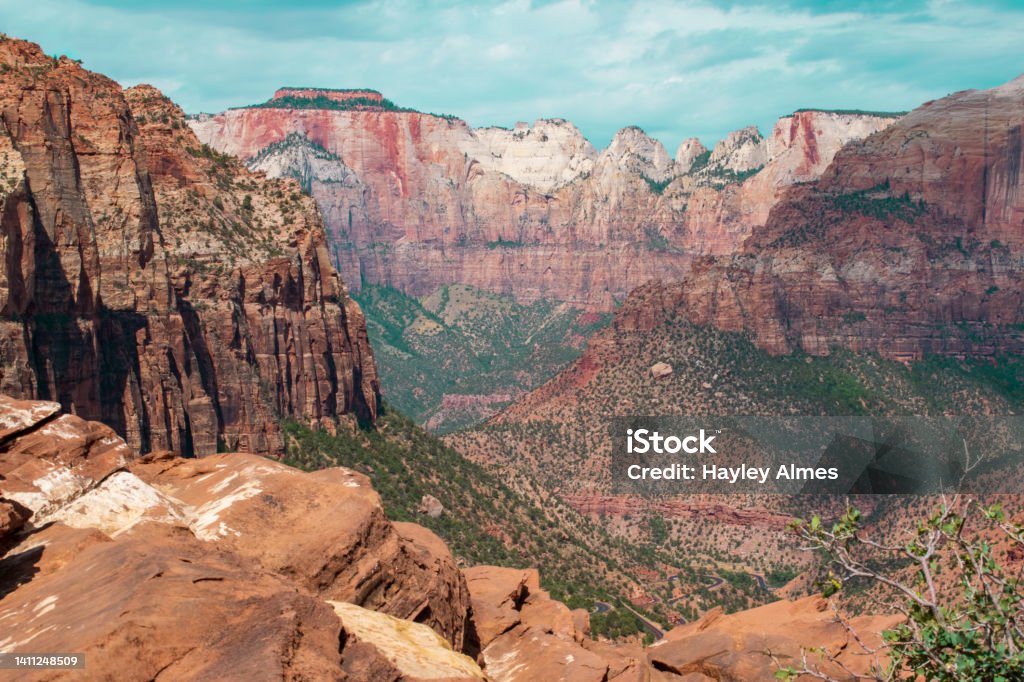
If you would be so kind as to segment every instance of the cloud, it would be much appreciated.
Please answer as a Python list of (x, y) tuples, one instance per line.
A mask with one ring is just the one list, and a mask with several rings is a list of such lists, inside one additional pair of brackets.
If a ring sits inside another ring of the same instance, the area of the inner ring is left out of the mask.
[(802, 106), (899, 110), (967, 87), (989, 87), (1017, 76), (1023, 62), (1024, 9), (1012, 0), (872, 2), (861, 0), (730, 2), (647, 0), (620, 2), (507, 0), (503, 2), (384, 0), (377, 2), (271, 1), (39, 0), (0, 0), (1, 25), (10, 34), (40, 42), (49, 53), (66, 53), (126, 84), (148, 81), (166, 90), (188, 111), (211, 111), (265, 100), (280, 84), (376, 88), (401, 105), (462, 116), (477, 127), (554, 116), (572, 119), (596, 145), (604, 145), (618, 128), (636, 123), (657, 136), (672, 150), (682, 138), (697, 135), (710, 144), (730, 130), (753, 123), (766, 130), (777, 117)]

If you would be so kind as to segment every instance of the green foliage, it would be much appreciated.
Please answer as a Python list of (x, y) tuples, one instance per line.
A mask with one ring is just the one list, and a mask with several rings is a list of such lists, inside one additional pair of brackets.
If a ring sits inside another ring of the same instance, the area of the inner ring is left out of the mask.
[(487, 242), (485, 245), (487, 249), (492, 250), (502, 248), (521, 248), (528, 245), (525, 242), (514, 240), (499, 239), (494, 241)]
[(1017, 356), (999, 356), (987, 359), (977, 358), (958, 359), (944, 356), (931, 356), (915, 364), (912, 369), (912, 378), (922, 389), (930, 387), (936, 391), (935, 380), (938, 375), (956, 378), (961, 383), (987, 390), (995, 390), (1009, 401), (1017, 405), (1024, 404), (1024, 360)]
[(845, 214), (856, 213), (882, 221), (897, 219), (912, 225), (918, 216), (925, 212), (926, 206), (923, 200), (915, 201), (911, 199), (909, 193), (894, 197), (889, 194), (891, 184), (887, 181), (869, 189), (850, 193), (833, 195), (831, 198), (834, 206)]
[(781, 587), (792, 580), (799, 575), (799, 571), (792, 568), (782, 567), (776, 567), (766, 572), (765, 577), (767, 583), (774, 587)]
[(708, 165), (712, 153), (711, 149), (707, 149), (695, 157), (688, 172), (689, 174), (693, 174), (699, 171)]
[(337, 110), (381, 109), (387, 111), (413, 111), (408, 109), (402, 109), (386, 98), (378, 99), (371, 97), (354, 97), (339, 101), (324, 95), (318, 95), (314, 97), (306, 97), (289, 95), (272, 99), (260, 104), (254, 105), (250, 108), (320, 109)]
[(603, 613), (592, 613), (590, 619), (592, 636), (601, 636), (613, 639), (629, 636), (635, 634), (641, 630), (640, 622), (634, 615), (624, 608), (615, 608)]
[[(290, 95), (273, 98), (265, 102), (244, 108), (316, 109), (346, 111), (365, 110), (412, 113), (425, 113), (412, 108), (398, 106), (388, 98), (362, 97), (352, 97), (339, 101), (324, 95), (317, 95), (313, 97), (306, 97)], [(429, 113), (427, 115), (446, 120), (457, 120), (456, 115)], [(381, 94), (371, 90), (326, 90), (332, 92), (363, 92)]]
[(659, 546), (665, 543), (669, 537), (669, 530), (664, 518), (657, 514), (652, 514), (648, 519), (649, 532), (650, 536), (650, 541), (652, 545)]
[[(868, 579), (890, 589), (897, 596), (896, 609), (906, 620), (883, 634), (883, 647), (873, 653), (875, 658), (870, 680), (922, 679), (938, 682), (969, 680), (1024, 680), (1024, 586), (1019, 572), (1008, 573), (997, 559), (991, 538), (994, 533), (1019, 548), (1024, 548), (1024, 527), (1010, 522), (1000, 505), (984, 506), (973, 499), (957, 497), (945, 504), (910, 532), (910, 539), (900, 547), (867, 539), (859, 510), (850, 508), (829, 528), (817, 515), (809, 521), (794, 521), (793, 528), (802, 541), (825, 554), (832, 563), (822, 591), (826, 597), (843, 590), (851, 579)], [(877, 567), (884, 558), (905, 558), (910, 574), (905, 579)], [(959, 589), (938, 589), (936, 579), (942, 566), (953, 566)], [(779, 670), (779, 679), (793, 680), (818, 669), (805, 665), (802, 669), (786, 667)], [(835, 660), (822, 653), (824, 661)]]
[[(430, 425), (437, 432), (447, 432), (469, 426), (507, 404), (516, 395), (540, 385), (579, 355), (587, 338), (610, 321), (611, 314), (587, 315), (569, 306), (540, 301), (525, 306), (512, 299), (462, 286), (445, 287), (421, 301), (386, 287), (366, 286), (354, 296), (363, 308), (381, 376), (395, 406), (422, 424), (441, 414)], [(441, 411), (445, 396), (479, 396), (480, 404), (469, 402), (463, 407), (449, 405)]]
[(648, 186), (652, 193), (659, 195), (663, 194), (664, 190), (675, 180), (675, 177), (669, 177), (660, 181), (653, 180), (645, 175), (641, 175), (642, 178)]
[(728, 168), (718, 168), (713, 170), (710, 175), (715, 178), (723, 181), (726, 183), (742, 183), (747, 179), (755, 175), (763, 169), (763, 166), (756, 167), (740, 171), (736, 171)]
[[(591, 549), (615, 544), (599, 528), (564, 507), (540, 508), (409, 420), (386, 405), (374, 429), (353, 429), (341, 423), (336, 436), (292, 422), (283, 423), (287, 464), (311, 471), (341, 465), (367, 474), (382, 499), (387, 516), (396, 521), (413, 521), (430, 529), (444, 539), (455, 556), (465, 563), (539, 568), (543, 586), (556, 598), (574, 607), (592, 608), (595, 602), (613, 602), (625, 596), (625, 590), (605, 578), (614, 571), (610, 560)], [(417, 511), (424, 494), (435, 496), (444, 505), (445, 512), (435, 520)], [(633, 634), (638, 628), (633, 618), (632, 630), (625, 620), (614, 625), (616, 634)]]

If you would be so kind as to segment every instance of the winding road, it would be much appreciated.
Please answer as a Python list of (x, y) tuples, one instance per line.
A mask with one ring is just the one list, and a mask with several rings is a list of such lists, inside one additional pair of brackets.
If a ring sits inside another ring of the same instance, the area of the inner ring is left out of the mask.
[[(655, 641), (662, 639), (665, 633), (659, 624), (648, 619), (642, 614), (627, 604), (621, 605), (636, 617), (645, 631), (652, 635)], [(718, 574), (707, 574), (701, 578), (710, 580), (704, 586), (710, 590), (715, 590), (725, 583), (725, 579)], [(768, 592), (774, 591), (763, 575), (750, 572), (746, 573), (756, 580), (760, 588)], [(615, 608), (612, 604), (606, 602), (594, 601), (594, 612), (604, 614)], [(672, 605), (687, 597), (681, 596), (666, 600), (665, 604)], [(681, 574), (677, 574), (669, 577), (669, 582), (680, 580)]]

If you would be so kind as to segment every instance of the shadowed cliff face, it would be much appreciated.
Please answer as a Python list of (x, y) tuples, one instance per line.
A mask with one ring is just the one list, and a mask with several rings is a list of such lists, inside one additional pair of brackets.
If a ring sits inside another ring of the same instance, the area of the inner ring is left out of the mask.
[(196, 118), (189, 123), (203, 142), (273, 176), (297, 177), (321, 207), (337, 266), (348, 282), (390, 286), (416, 298), (430, 295), (444, 285), (463, 284), (494, 293), (510, 295), (527, 304), (541, 300), (565, 302), (593, 311), (610, 311), (635, 287), (652, 280), (677, 281), (685, 275), (694, 256), (733, 253), (791, 183), (817, 179), (841, 145), (887, 127), (894, 119), (881, 116), (804, 112), (783, 118), (767, 139), (752, 128), (737, 132), (703, 156), (699, 141), (684, 143), (673, 160), (662, 144), (633, 126), (620, 131), (605, 150), (596, 150), (572, 123), (559, 119), (539, 120), (529, 127), (472, 129), (461, 120), (413, 112), (275, 106), (271, 103)]
[(277, 423), (283, 416), (315, 421), (346, 413), (371, 421), (377, 411), (377, 375), (361, 312), (332, 268), (317, 210), (292, 181), (269, 181), (202, 147), (185, 124), (182, 112), (153, 88), (142, 85), (123, 93), (116, 83), (66, 59), (52, 60), (30, 43), (5, 38), (0, 44), (0, 347), (0, 390), (16, 396), (58, 400), (65, 410), (112, 425), (137, 451), (172, 449), (188, 454), (210, 454), (221, 446), (254, 453), (282, 450)]

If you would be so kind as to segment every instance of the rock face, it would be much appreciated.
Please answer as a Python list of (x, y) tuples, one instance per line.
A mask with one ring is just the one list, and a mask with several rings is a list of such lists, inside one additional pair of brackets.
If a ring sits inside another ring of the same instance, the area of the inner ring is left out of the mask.
[(482, 668), (491, 679), (507, 681), (560, 680), (576, 682), (643, 679), (644, 667), (638, 647), (606, 645), (600, 648), (586, 638), (589, 621), (586, 612), (572, 612), (563, 604), (553, 600), (540, 588), (537, 571), (484, 566), (467, 569), (465, 573), (471, 595)]
[(220, 549), (250, 560), (264, 570), (286, 576), (324, 598), (346, 601), (432, 626), (460, 650), (465, 632), (468, 592), (448, 550), (431, 532), (411, 524), (390, 524), (378, 496), (365, 476), (343, 469), (330, 469), (307, 474), (257, 456), (233, 454), (190, 460), (144, 460), (132, 466), (130, 471), (165, 495), (186, 505), (191, 511), (185, 515), (190, 531), (201, 540), (215, 542)]
[[(813, 653), (808, 653), (808, 662), (833, 679), (854, 680), (849, 671), (867, 675), (872, 658), (864, 647), (878, 648), (880, 641), (876, 633), (896, 625), (900, 617), (883, 617), (863, 616), (852, 619), (849, 623), (853, 630), (864, 635), (860, 642), (837, 620), (825, 599), (810, 597), (793, 602), (783, 601), (725, 616), (720, 608), (710, 611), (698, 621), (672, 629), (661, 641), (647, 649), (647, 659), (652, 668), (661, 674), (660, 681), (685, 680), (692, 682), (707, 680), (771, 680), (780, 666), (793, 665), (800, 669), (801, 648), (808, 648), (807, 641), (836, 657), (847, 670), (833, 664), (826, 664)], [(778, 665), (766, 652), (774, 654), (779, 660)]]
[[(795, 187), (771, 211), (764, 227), (756, 228), (741, 252), (733, 257), (701, 260), (680, 286), (649, 286), (638, 291), (621, 314), (623, 324), (648, 329), (667, 314), (681, 313), (694, 322), (752, 334), (759, 345), (777, 354), (797, 349), (824, 356), (835, 346), (879, 353), (892, 359), (913, 360), (925, 354), (990, 355), (1018, 352), (1024, 347), (1021, 266), (1024, 253), (1024, 190), (1021, 121), (1024, 110), (1023, 76), (994, 90), (961, 92), (920, 107), (885, 130), (842, 149), (817, 183)], [(777, 128), (775, 136), (811, 149), (796, 130), (806, 125), (795, 117), (789, 135)], [(806, 164), (789, 165), (787, 171), (794, 180), (815, 174)]]
[(352, 641), (346, 641), (348, 653), (343, 668), (356, 679), (375, 679), (385, 671), (406, 682), (416, 682), (441, 679), (448, 680), (485, 680), (484, 676), (478, 665), (469, 657), (451, 649), (450, 644), (427, 626), (400, 619), (344, 602), (329, 602), (341, 620), (346, 632)]
[(57, 404), (14, 401), (3, 396), (0, 413), (20, 419), (5, 419), (7, 432), (0, 447), (0, 510), (18, 509), (23, 528), (5, 524), (7, 551), (0, 563), (4, 597), (0, 613), (6, 624), (1, 651), (25, 651), (26, 645), (85, 653), (91, 677), (129, 679), (267, 678), (367, 680), (484, 679), (473, 660), (460, 654), (468, 627), (469, 599), (466, 583), (443, 543), (429, 531), (412, 524), (390, 524), (366, 477), (345, 469), (327, 469), (310, 475), (253, 455), (234, 454), (184, 460), (165, 452), (135, 459), (124, 442), (107, 427), (56, 412)]
[(0, 390), (15, 396), (53, 400), (69, 412), (110, 425), (137, 451), (172, 449), (188, 455), (216, 453), (218, 447), (249, 452), (274, 452), (282, 449), (277, 423), (284, 416), (316, 421), (347, 413), (372, 421), (378, 406), (377, 374), (361, 314), (332, 267), (316, 207), (289, 181), (267, 181), (202, 146), (185, 124), (182, 112), (154, 89), (142, 85), (125, 92), (109, 79), (87, 71), (68, 59), (54, 60), (30, 43), (4, 38), (0, 44), (0, 165), (4, 179), (0, 213)]
[(673, 369), (671, 365), (663, 362), (659, 362), (652, 365), (650, 369), (651, 376), (656, 379), (660, 379), (669, 376), (673, 373)]
[(464, 284), (531, 302), (541, 299), (564, 301), (593, 310), (610, 310), (633, 289), (650, 280), (680, 280), (696, 255), (732, 253), (766, 216), (786, 186), (820, 173), (842, 144), (888, 126), (893, 118), (805, 112), (781, 119), (776, 131), (794, 131), (789, 138), (780, 132), (766, 140), (754, 129), (743, 129), (718, 145), (710, 162), (699, 140), (683, 142), (674, 161), (662, 145), (635, 126), (621, 130), (605, 150), (595, 150), (572, 123), (558, 119), (538, 120), (531, 126), (473, 129), (458, 119), (397, 110), (287, 108), (287, 103), (271, 101), (263, 105), (196, 117), (189, 123), (202, 141), (272, 175), (299, 178), (323, 211), (335, 263), (349, 283), (385, 284), (417, 297), (429, 295), (445, 284)]

